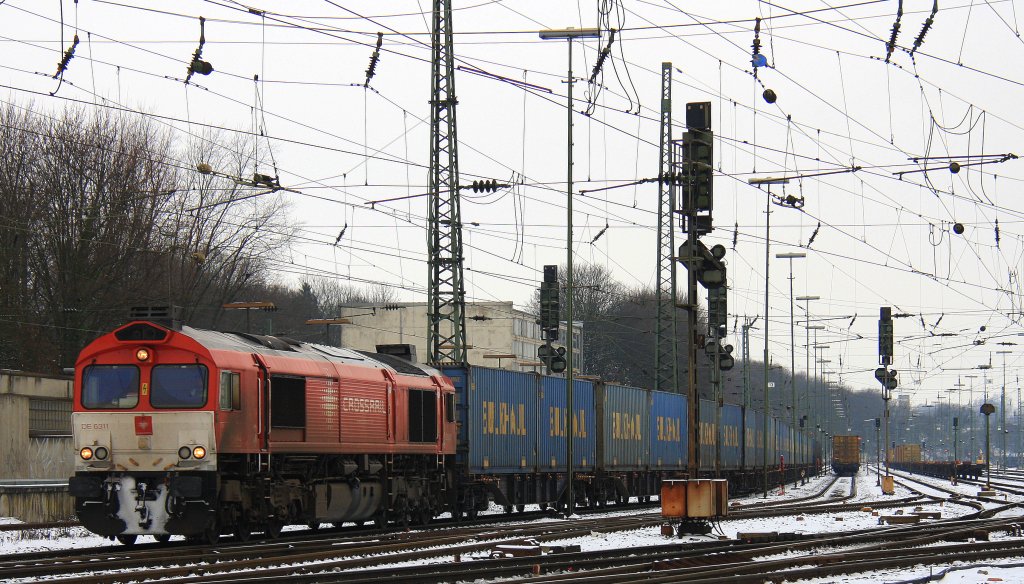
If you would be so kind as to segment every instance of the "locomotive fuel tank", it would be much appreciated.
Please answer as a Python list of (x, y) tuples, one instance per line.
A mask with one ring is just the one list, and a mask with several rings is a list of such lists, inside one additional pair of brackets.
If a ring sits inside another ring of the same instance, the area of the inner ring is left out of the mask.
[(361, 481), (354, 480), (349, 482), (333, 482), (316, 485), (315, 489), (316, 497), (316, 507), (315, 516), (317, 521), (324, 522), (340, 523), (345, 521), (358, 522), (364, 521), (372, 518), (381, 506), (384, 498), (384, 490), (382, 485), (375, 481)]

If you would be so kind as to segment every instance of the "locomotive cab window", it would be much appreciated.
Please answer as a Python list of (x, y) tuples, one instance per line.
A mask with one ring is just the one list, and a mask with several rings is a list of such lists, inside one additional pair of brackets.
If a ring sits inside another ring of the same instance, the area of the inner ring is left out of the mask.
[(139, 368), (133, 365), (90, 365), (83, 370), (81, 398), (82, 406), (89, 409), (130, 409), (138, 406), (139, 388)]
[(206, 366), (199, 364), (184, 364), (182, 365), (158, 365), (152, 368), (151, 378), (150, 404), (157, 408), (201, 408), (207, 403), (208, 372)]
[(220, 379), (219, 398), (220, 410), (237, 410), (241, 409), (240, 402), (240, 374), (236, 372), (222, 371)]
[(432, 391), (414, 390), (410, 389), (408, 393), (409, 431), (409, 442), (437, 442), (437, 406), (436, 393)]

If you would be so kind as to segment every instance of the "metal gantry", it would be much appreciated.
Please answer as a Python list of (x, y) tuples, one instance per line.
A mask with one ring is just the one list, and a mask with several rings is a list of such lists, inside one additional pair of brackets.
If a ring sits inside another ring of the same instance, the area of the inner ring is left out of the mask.
[(428, 184), (428, 263), (429, 269), (428, 296), (428, 344), (429, 358), (432, 363), (466, 363), (465, 291), (463, 275), (462, 227), (460, 210), (456, 112), (457, 99), (455, 93), (451, 0), (434, 0), (432, 13), (431, 132), (429, 177)]
[(671, 99), (672, 63), (662, 63), (659, 168), (658, 248), (657, 301), (658, 310), (655, 361), (655, 390), (674, 392), (678, 390), (678, 378), (676, 324), (676, 311), (677, 305), (674, 221), (676, 206), (674, 181), (666, 179), (673, 168), (671, 134)]

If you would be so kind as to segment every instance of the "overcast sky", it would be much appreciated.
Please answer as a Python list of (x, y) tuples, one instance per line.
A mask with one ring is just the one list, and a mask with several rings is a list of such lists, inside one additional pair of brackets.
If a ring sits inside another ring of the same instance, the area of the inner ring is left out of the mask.
[[(565, 264), (567, 43), (539, 40), (538, 29), (604, 26), (619, 29), (595, 86), (586, 83), (607, 36), (575, 45), (575, 192), (613, 186), (657, 175), (660, 63), (673, 63), (674, 134), (682, 132), (686, 102), (711, 101), (715, 144), (715, 229), (704, 241), (728, 248), (730, 341), (735, 346), (744, 317), (760, 316), (751, 338), (751, 355), (760, 360), (764, 333), (766, 191), (747, 185), (750, 178), (790, 177), (774, 194), (804, 197), (802, 210), (772, 206), (769, 342), (772, 361), (789, 366), (789, 265), (774, 253), (805, 252), (792, 263), (794, 295), (820, 295), (809, 305), (828, 364), (851, 387), (876, 389), (878, 307), (912, 315), (896, 320), (896, 362), (902, 390), (933, 403), (959, 381), (980, 391), (987, 373), (993, 389), (1002, 384), (1003, 349), (1014, 405), (1024, 341), (1021, 337), (1022, 161), (993, 162), (1008, 153), (1022, 154), (1024, 79), (1017, 4), (1009, 1), (943, 2), (927, 33), (914, 49), (933, 2), (905, 0), (895, 48), (885, 61), (899, 2), (830, 3), (824, 1), (756, 2), (625, 1), (621, 3), (466, 0), (454, 2), (455, 49), (462, 69), (456, 75), (462, 183), (487, 177), (518, 184), (494, 194), (463, 193), (466, 292), (470, 299), (528, 302), (547, 264)], [(425, 301), (425, 196), (369, 205), (371, 201), (425, 193), (429, 137), (429, 3), (424, 0), (263, 2), (246, 5), (226, 0), (164, 2), (83, 0), (58, 2), (8, 0), (0, 5), (0, 72), (6, 100), (48, 114), (69, 106), (126, 108), (173, 130), (183, 148), (207, 125), (246, 133), (249, 147), (263, 158), (259, 169), (299, 192), (268, 195), (288, 199), (302, 239), (277, 259), (280, 280), (292, 283), (310, 275), (395, 285), (403, 301)], [(603, 264), (627, 287), (655, 286), (657, 186), (644, 184), (575, 196), (575, 261)], [(182, 82), (200, 35), (199, 15), (206, 17), (204, 56), (215, 72)], [(77, 31), (80, 40), (61, 83), (51, 78)], [(756, 16), (765, 65), (752, 75), (751, 54)], [(385, 35), (370, 89), (363, 87), (378, 31)], [(805, 368), (804, 334), (797, 324), (797, 370)], [(773, 105), (761, 98), (767, 87), (779, 96)], [(956, 175), (948, 170), (951, 159), (965, 166)], [(795, 320), (807, 320), (800, 302)], [(598, 5), (610, 10), (600, 23)]]

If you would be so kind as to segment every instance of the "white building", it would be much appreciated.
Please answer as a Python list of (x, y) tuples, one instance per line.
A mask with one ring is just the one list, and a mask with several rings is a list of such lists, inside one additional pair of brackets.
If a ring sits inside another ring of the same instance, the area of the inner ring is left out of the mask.
[[(543, 363), (537, 358), (538, 348), (542, 346), (541, 331), (535, 315), (514, 308), (511, 301), (466, 303), (467, 362), (471, 364), (515, 370), (544, 372)], [(349, 320), (351, 324), (333, 325), (341, 327), (341, 346), (359, 350), (375, 351), (377, 345), (408, 344), (415, 346), (417, 361), (428, 362), (427, 339), (427, 303), (390, 303), (385, 305), (354, 306), (343, 308), (338, 317)], [(577, 322), (573, 346), (574, 369), (579, 371), (583, 352), (582, 326)], [(565, 323), (560, 325), (560, 337), (554, 346), (563, 346), (565, 341)]]

